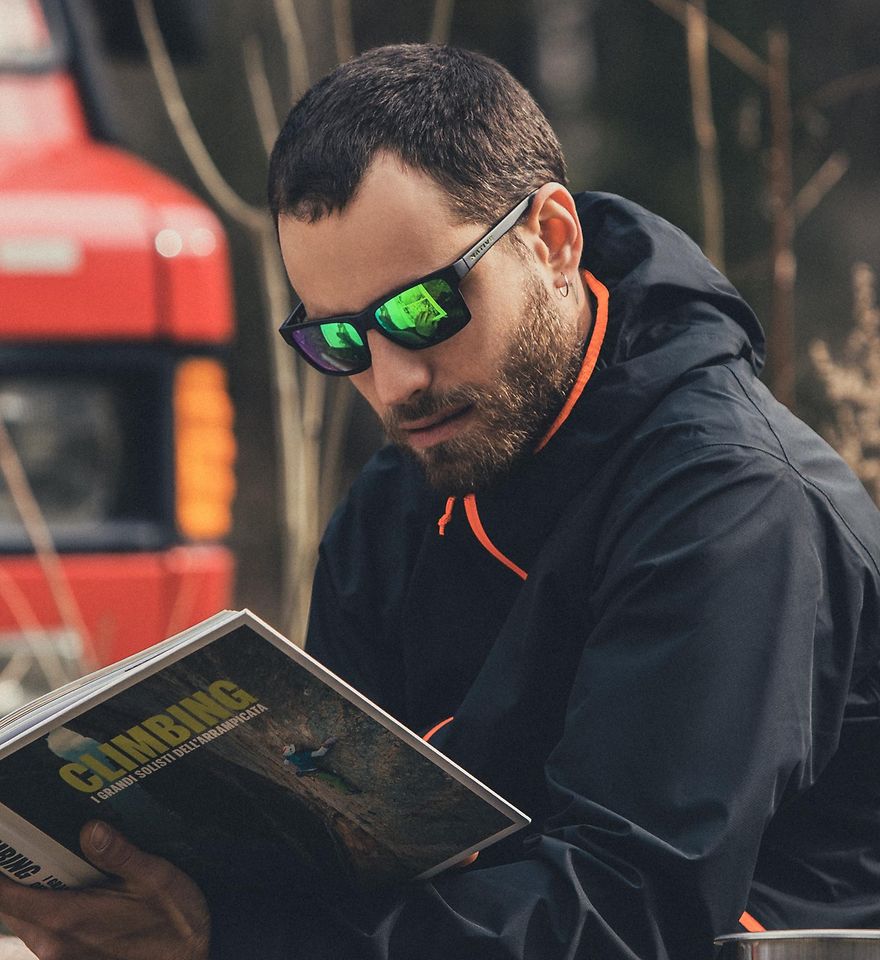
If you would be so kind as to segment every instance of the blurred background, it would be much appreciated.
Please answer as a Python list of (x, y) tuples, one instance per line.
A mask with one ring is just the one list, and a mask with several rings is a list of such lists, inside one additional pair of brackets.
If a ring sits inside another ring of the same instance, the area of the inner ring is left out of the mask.
[(267, 152), (289, 106), (312, 81), (355, 52), (390, 41), (451, 41), (497, 58), (530, 88), (562, 137), (573, 189), (608, 190), (640, 202), (688, 231), (751, 301), (768, 332), (771, 359), (764, 377), (781, 399), (834, 443), (880, 500), (880, 322), (874, 288), (880, 253), (880, 0), (627, 0), (54, 0), (0, 0), (0, 711), (85, 670), (117, 659), (228, 606), (247, 607), (299, 641), (320, 529), (358, 468), (382, 439), (348, 384), (328, 381), (299, 364), (275, 333), (291, 301), (263, 200)]

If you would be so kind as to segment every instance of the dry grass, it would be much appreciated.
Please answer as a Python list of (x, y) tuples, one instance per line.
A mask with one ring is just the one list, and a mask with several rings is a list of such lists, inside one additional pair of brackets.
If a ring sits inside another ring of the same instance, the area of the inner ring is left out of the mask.
[(824, 386), (832, 413), (832, 419), (823, 432), (829, 441), (857, 474), (875, 501), (880, 505), (880, 310), (877, 303), (875, 271), (865, 263), (857, 263), (852, 270), (854, 326), (845, 343), (840, 358), (835, 360), (825, 340), (815, 340), (810, 348), (810, 355), (815, 369)]

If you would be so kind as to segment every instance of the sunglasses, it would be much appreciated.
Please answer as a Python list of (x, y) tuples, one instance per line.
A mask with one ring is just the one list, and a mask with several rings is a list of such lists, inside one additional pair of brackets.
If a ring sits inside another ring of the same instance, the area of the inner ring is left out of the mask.
[(531, 203), (535, 191), (515, 206), (458, 259), (448, 266), (412, 282), (382, 297), (357, 314), (308, 320), (302, 302), (297, 305), (279, 329), (282, 338), (309, 363), (324, 374), (342, 376), (361, 373), (371, 365), (371, 357), (367, 341), (367, 331), (373, 329), (397, 345), (414, 350), (429, 348), (455, 335), (470, 321), (471, 314), (459, 288), (464, 277), (495, 243), (516, 225)]

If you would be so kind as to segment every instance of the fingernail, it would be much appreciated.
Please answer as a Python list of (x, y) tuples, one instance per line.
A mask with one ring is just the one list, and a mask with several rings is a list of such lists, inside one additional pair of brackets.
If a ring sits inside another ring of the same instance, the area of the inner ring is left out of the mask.
[(113, 834), (110, 828), (104, 822), (96, 822), (91, 831), (90, 840), (91, 845), (96, 852), (104, 852), (111, 844), (113, 838)]

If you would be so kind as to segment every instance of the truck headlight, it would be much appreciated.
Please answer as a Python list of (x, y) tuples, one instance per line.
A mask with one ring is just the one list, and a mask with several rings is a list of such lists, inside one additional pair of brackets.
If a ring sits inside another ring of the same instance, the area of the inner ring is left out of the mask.
[[(35, 497), (48, 523), (55, 528), (97, 524), (111, 516), (121, 492), (123, 468), (123, 444), (117, 395), (108, 386), (82, 380), (41, 377), (4, 378), (0, 385), (0, 414), (14, 443)], [(18, 513), (4, 478), (0, 475), (0, 524), (20, 525)]]

